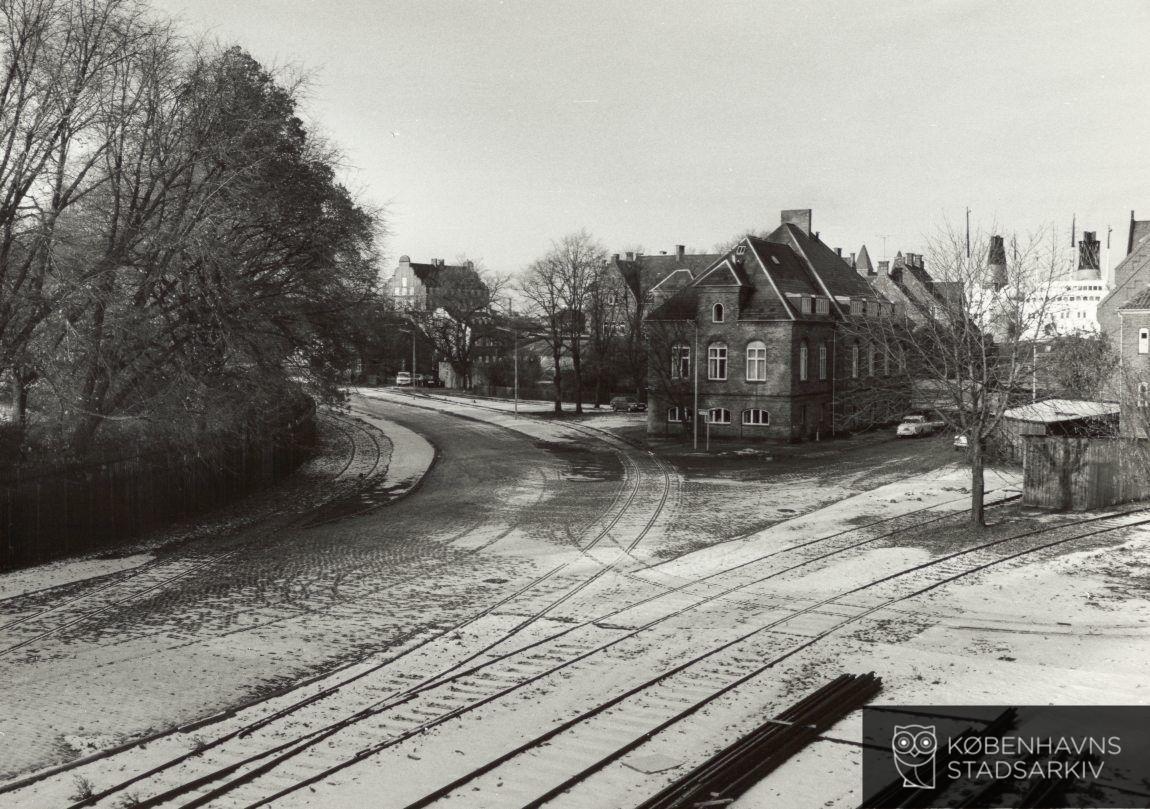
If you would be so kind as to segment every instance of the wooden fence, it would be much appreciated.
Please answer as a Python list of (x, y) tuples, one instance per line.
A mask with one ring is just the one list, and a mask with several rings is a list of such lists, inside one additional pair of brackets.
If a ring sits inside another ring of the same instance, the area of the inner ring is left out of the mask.
[(1150, 498), (1150, 448), (1147, 441), (1112, 437), (1040, 436), (1024, 436), (1024, 505), (1047, 509), (1083, 511)]
[(0, 571), (113, 545), (153, 528), (224, 504), (294, 470), (313, 450), (315, 434), (314, 405), (310, 403), (274, 424), (262, 425), (243, 436), (204, 453), (160, 452), (53, 468), (14, 467), (0, 472)]

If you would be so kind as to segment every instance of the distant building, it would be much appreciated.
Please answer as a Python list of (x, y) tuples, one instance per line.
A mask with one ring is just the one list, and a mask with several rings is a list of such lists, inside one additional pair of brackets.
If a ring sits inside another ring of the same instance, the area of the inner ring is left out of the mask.
[(899, 252), (893, 262), (881, 261), (877, 272), (871, 265), (865, 244), (861, 249), (856, 264), (856, 271), (863, 277), (888, 301), (901, 305), (911, 322), (917, 326), (939, 317), (940, 311), (959, 311), (962, 292), (959, 282), (942, 282), (934, 280), (927, 271), (921, 254)]
[(441, 259), (435, 258), (429, 263), (414, 263), (408, 255), (402, 255), (392, 276), (384, 282), (384, 292), (400, 309), (431, 312), (452, 301), (473, 297), (481, 302), (487, 289), (470, 261), (463, 265), (448, 265)]
[[(867, 424), (901, 416), (902, 404), (891, 399), (878, 406), (871, 398), (863, 406), (856, 393), (896, 370), (873, 349), (846, 335), (839, 326), (846, 318), (892, 316), (897, 310), (812, 230), (810, 209), (782, 211), (782, 224), (765, 239), (749, 236), (700, 271), (675, 267), (651, 287), (652, 308), (647, 318), (651, 389), (648, 413), (648, 433), (689, 430), (695, 416), (706, 421), (713, 436), (803, 440), (867, 420)], [(693, 383), (698, 375), (699, 413), (694, 410)], [(890, 412), (875, 413), (875, 406), (889, 407)]]

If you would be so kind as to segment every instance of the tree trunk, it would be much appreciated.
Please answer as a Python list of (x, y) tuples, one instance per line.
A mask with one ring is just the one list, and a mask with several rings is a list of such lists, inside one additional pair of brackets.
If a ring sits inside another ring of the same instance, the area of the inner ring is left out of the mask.
[(583, 385), (582, 376), (581, 359), (578, 346), (578, 336), (576, 333), (574, 340), (572, 351), (573, 367), (575, 378), (575, 413), (578, 415), (583, 413), (582, 404)]
[(602, 394), (602, 361), (600, 357), (596, 364), (595, 389), (595, 396), (594, 405), (595, 409), (600, 409)]
[(561, 347), (557, 346), (553, 348), (554, 370), (554, 414), (562, 414), (561, 366), (560, 368), (561, 354)]
[(973, 434), (970, 441), (971, 461), (971, 524), (980, 528), (985, 526), (984, 505), (984, 457), (982, 439)]

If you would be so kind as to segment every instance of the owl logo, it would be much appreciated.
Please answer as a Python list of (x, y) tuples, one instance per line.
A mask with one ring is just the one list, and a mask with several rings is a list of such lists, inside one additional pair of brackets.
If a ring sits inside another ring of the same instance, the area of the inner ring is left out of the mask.
[(937, 747), (935, 726), (911, 725), (896, 726), (893, 732), (891, 743), (896, 768), (903, 779), (903, 786), (910, 788), (935, 789), (935, 769), (934, 764)]

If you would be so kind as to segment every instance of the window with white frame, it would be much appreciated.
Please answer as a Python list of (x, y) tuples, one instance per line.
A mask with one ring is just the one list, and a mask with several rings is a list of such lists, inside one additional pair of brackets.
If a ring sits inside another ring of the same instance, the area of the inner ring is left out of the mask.
[(824, 341), (819, 344), (819, 355), (818, 359), (819, 377), (820, 380), (826, 380), (828, 373), (828, 352), (827, 345)]
[(727, 347), (725, 343), (717, 343), (708, 346), (708, 379), (713, 380), (726, 380), (727, 376)]
[(711, 424), (731, 424), (731, 412), (724, 408), (711, 408), (708, 413), (708, 418)]
[(1144, 409), (1147, 405), (1148, 393), (1148, 387), (1146, 382), (1140, 382), (1138, 386), (1138, 393), (1137, 406)]
[(673, 406), (666, 409), (666, 420), (669, 422), (677, 422), (681, 420), (679, 407)]
[(860, 370), (860, 348), (857, 342), (851, 346), (851, 378), (858, 378)]
[(671, 367), (671, 379), (686, 379), (690, 378), (690, 372), (691, 350), (689, 346), (682, 344), (677, 344), (672, 346)]
[(746, 350), (746, 381), (766, 381), (766, 346), (762, 341), (756, 340), (748, 343)]
[(1150, 353), (1150, 328), (1142, 328), (1139, 330), (1138, 343), (1138, 353), (1143, 354)]
[(812, 300), (811, 296), (803, 295), (800, 297), (801, 303), (800, 310), (802, 314), (812, 314)]
[(829, 302), (829, 298), (819, 297), (815, 299), (815, 310), (816, 314), (824, 315), (829, 314), (830, 309)]
[(769, 425), (769, 415), (768, 411), (761, 409), (747, 409), (742, 412), (742, 425)]
[(712, 314), (712, 321), (716, 323), (720, 323), (724, 322), (724, 317), (725, 313), (723, 304), (717, 303), (713, 305)]
[(799, 352), (799, 380), (806, 381), (809, 376), (809, 350), (807, 342), (805, 340), (800, 343)]

